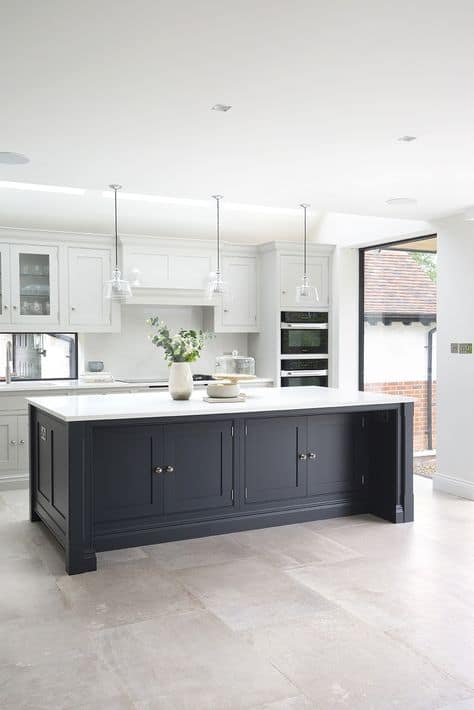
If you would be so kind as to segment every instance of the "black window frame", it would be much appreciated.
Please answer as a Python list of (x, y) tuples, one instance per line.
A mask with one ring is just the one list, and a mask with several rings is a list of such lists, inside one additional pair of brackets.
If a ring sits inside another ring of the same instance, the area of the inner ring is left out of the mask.
[[(78, 379), (78, 332), (73, 332), (57, 331), (53, 332), (37, 331), (21, 331), (13, 332), (9, 330), (0, 330), (0, 335), (9, 335), (13, 336), (18, 335), (45, 335), (52, 336), (67, 335), (74, 336), (74, 345), (71, 355), (73, 362), (73, 376), (69, 377), (34, 378), (22, 378), (12, 377), (12, 382), (37, 382), (60, 381), (72, 381)], [(13, 354), (13, 363), (14, 361), (14, 352)]]
[[(358, 366), (358, 385), (360, 391), (364, 391), (364, 373), (365, 337), (365, 252), (380, 249), (388, 249), (398, 245), (409, 244), (416, 242), (438, 237), (437, 233), (433, 233), (422, 236), (410, 238), (366, 246), (359, 249), (359, 328)], [(410, 249), (410, 252), (417, 253), (427, 253), (426, 249)]]

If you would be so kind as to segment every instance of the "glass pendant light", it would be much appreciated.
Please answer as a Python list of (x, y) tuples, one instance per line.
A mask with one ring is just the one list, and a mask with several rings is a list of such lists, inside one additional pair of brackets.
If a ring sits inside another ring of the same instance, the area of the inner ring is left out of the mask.
[(122, 279), (121, 272), (118, 263), (118, 229), (117, 225), (118, 221), (117, 202), (117, 192), (121, 189), (122, 185), (112, 184), (108, 186), (114, 191), (114, 213), (115, 235), (115, 264), (111, 279), (105, 282), (105, 297), (110, 300), (121, 303), (125, 302), (127, 298), (132, 296), (130, 284), (126, 279)]
[(223, 197), (222, 195), (214, 195), (212, 196), (216, 201), (216, 225), (217, 247), (217, 251), (216, 270), (210, 274), (207, 289), (208, 299), (214, 301), (219, 299), (228, 303), (229, 297), (229, 289), (228, 284), (224, 281), (221, 270), (220, 257), (220, 202)]
[(303, 271), (302, 283), (296, 287), (296, 301), (298, 304), (305, 305), (310, 307), (316, 305), (319, 301), (318, 289), (310, 284), (310, 279), (307, 272), (307, 209), (311, 206), (303, 202), (300, 206), (304, 209), (304, 248)]

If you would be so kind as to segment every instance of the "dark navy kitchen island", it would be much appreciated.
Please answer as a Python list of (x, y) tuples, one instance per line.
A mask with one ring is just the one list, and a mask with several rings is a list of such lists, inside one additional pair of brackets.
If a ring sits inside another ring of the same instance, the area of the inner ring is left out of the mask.
[(315, 387), (254, 390), (245, 403), (207, 404), (197, 391), (189, 402), (172, 401), (167, 393), (120, 394), (30, 398), (30, 471), (31, 521), (43, 521), (64, 549), (67, 573), (74, 574), (97, 569), (95, 552), (360, 513), (370, 513), (396, 523), (413, 521), (412, 441), (413, 405), (407, 398)]

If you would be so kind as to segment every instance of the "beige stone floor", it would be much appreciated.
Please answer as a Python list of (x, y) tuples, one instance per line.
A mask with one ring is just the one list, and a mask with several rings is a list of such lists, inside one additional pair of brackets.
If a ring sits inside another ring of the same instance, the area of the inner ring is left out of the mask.
[(416, 523), (396, 526), (366, 515), (99, 554), (99, 571), (73, 577), (64, 575), (62, 557), (40, 524), (27, 522), (27, 491), (11, 491), (0, 494), (0, 710), (134, 710), (236, 710), (417, 709), (474, 710), (474, 502), (431, 493), (431, 481), (416, 476)]

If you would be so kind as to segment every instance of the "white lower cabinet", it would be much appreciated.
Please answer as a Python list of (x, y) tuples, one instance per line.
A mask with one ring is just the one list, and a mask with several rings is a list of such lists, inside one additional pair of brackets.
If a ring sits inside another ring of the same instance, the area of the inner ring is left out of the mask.
[(2, 471), (1, 479), (12, 481), (17, 477), (23, 477), (28, 468), (28, 419), (27, 415), (0, 415), (0, 471)]
[(68, 249), (69, 316), (69, 325), (73, 328), (80, 326), (111, 326), (111, 303), (104, 298), (104, 283), (111, 278), (111, 254), (109, 249), (73, 248)]

